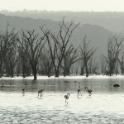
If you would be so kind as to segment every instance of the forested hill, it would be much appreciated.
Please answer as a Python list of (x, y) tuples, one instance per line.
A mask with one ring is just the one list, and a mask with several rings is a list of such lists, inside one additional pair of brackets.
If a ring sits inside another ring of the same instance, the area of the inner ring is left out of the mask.
[(124, 32), (124, 12), (79, 12), (59, 11), (58, 12), (52, 11), (29, 11), (26, 10), (22, 11), (12, 12), (6, 11), (2, 11), (0, 12), (6, 15), (16, 16), (23, 17), (28, 17), (36, 19), (45, 19), (49, 20), (58, 21), (62, 19), (64, 16), (66, 19), (67, 20), (73, 20), (77, 22), (80, 22), (82, 24), (86, 24), (86, 23), (94, 25), (98, 25), (103, 27), (109, 30), (116, 32)]
[[(99, 49), (97, 50), (99, 54), (99, 55), (107, 52), (106, 51), (106, 50), (108, 39), (115, 33), (101, 26), (89, 24), (80, 24), (73, 34), (72, 39), (72, 43), (77, 46), (81, 43), (84, 36), (87, 35), (88, 40), (89, 40), (91, 45)], [(51, 31), (55, 32), (57, 31), (58, 23), (60, 21), (55, 21), (48, 19), (40, 19), (42, 18), (36, 19), (28, 17), (24, 17), (10, 16), (5, 16), (4, 14), (0, 14), (0, 30), (5, 30), (8, 24), (10, 28), (14, 28), (19, 31), (22, 30), (29, 30), (34, 29), (39, 30), (39, 26), (44, 25), (50, 30), (53, 30)]]

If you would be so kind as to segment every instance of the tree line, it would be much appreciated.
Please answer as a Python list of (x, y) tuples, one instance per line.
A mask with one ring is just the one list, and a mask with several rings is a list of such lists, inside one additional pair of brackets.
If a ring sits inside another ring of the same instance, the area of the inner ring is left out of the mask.
[(5, 32), (0, 33), (0, 77), (4, 76), (8, 76), (12, 77), (16, 75), (17, 76), (23, 76), (24, 78), (27, 76), (33, 75), (35, 80), (37, 79), (37, 75), (46, 75), (49, 77), (53, 75), (58, 78), (61, 74), (65, 76), (75, 74), (82, 75), (86, 75), (87, 78), (90, 74), (97, 74), (99, 73), (108, 75), (119, 74), (119, 73), (124, 74), (124, 52), (122, 47), (123, 41), (120, 37), (114, 36), (113, 37), (109, 39), (107, 47), (107, 56), (103, 55), (101, 60), (100, 67), (95, 57), (95, 52), (98, 50), (90, 45), (86, 35), (83, 39), (83, 43), (76, 47), (71, 43), (71, 39), (74, 32), (78, 27), (80, 25), (73, 22), (66, 23), (64, 19), (58, 24), (58, 30), (56, 33), (51, 31), (43, 26), (40, 27), (40, 33), (38, 33), (34, 30), (22, 31), (18, 33), (15, 29), (10, 30), (7, 28)]

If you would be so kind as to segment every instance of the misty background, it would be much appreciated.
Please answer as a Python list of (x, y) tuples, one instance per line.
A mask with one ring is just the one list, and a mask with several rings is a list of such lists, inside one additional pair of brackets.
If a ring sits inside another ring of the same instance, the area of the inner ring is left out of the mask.
[(10, 26), (8, 27), (14, 28), (18, 31), (25, 30), (29, 30), (34, 29), (38, 31), (39, 30), (39, 26), (44, 25), (49, 29), (54, 32), (56, 32), (58, 27), (57, 26), (57, 25), (64, 17), (67, 22), (72, 21), (76, 23), (80, 23), (80, 24), (76, 30), (74, 31), (71, 42), (78, 47), (78, 45), (82, 44), (83, 37), (86, 35), (87, 35), (87, 37), (90, 42), (91, 46), (93, 46), (97, 49), (96, 54), (97, 52), (97, 56), (101, 56), (102, 54), (106, 54), (107, 48), (107, 44), (109, 39), (114, 35), (121, 37), (123, 37), (124, 35), (124, 12), (81, 12), (61, 11), (32, 11), (25, 10), (23, 11), (14, 11), (16, 12), (2, 10), (1, 12), (0, 10), (0, 31), (5, 31), (5, 30), (8, 24)]

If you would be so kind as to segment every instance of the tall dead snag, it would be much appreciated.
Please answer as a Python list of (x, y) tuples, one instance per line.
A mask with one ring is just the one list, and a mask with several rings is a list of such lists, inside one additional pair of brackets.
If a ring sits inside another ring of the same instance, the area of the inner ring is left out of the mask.
[(0, 35), (0, 78), (3, 74), (3, 69), (4, 71), (3, 66), (4, 62), (3, 61), (3, 56), (4, 58), (2, 51), (3, 47), (2, 43), (3, 41), (3, 37), (1, 33)]
[(52, 62), (48, 48), (44, 47), (43, 51), (40, 57), (40, 61), (39, 65), (40, 63), (39, 67), (40, 65), (39, 70), (40, 72), (39, 73), (46, 75), (49, 77), (51, 76), (53, 72), (51, 71), (53, 71), (53, 67)]
[(72, 34), (79, 24), (76, 24), (76, 25), (72, 22), (68, 23), (70, 24), (65, 23), (64, 19), (59, 25), (59, 29), (57, 34), (52, 33), (48, 31), (49, 32), (45, 33), (46, 38), (47, 40), (48, 46), (50, 53), (51, 58), (54, 69), (55, 77), (59, 77), (60, 73), (61, 65), (62, 67), (62, 62), (63, 60), (67, 49), (69, 49), (69, 45), (70, 45), (69, 43), (71, 39)]
[(105, 60), (104, 56), (101, 56), (100, 60), (101, 62), (100, 61), (101, 69), (101, 74), (105, 75), (106, 73), (107, 75), (107, 67), (106, 58)]
[(24, 33), (22, 33), (19, 39), (18, 46), (18, 55), (19, 53), (18, 59), (18, 63), (17, 72), (20, 74), (21, 73), (24, 79), (27, 75), (28, 77), (31, 73), (31, 71), (30, 67), (31, 69), (30, 63), (28, 57), (27, 51), (28, 47), (28, 44), (26, 44), (23, 34)]
[(95, 51), (97, 50), (92, 47), (93, 48), (89, 48), (89, 41), (88, 43), (86, 35), (83, 39), (83, 47), (80, 47), (80, 51), (82, 60), (83, 65), (82, 63), (83, 66), (80, 68), (85, 70), (80, 70), (84, 73), (85, 72), (86, 73), (86, 77), (90, 76), (89, 75), (89, 66), (88, 68), (89, 63), (93, 56)]
[(44, 39), (44, 35), (40, 37), (39, 36), (34, 30), (30, 31), (27, 31), (22, 33), (22, 37), (24, 45), (23, 48), (25, 52), (26, 50), (27, 57), (29, 61), (32, 71), (34, 78), (35, 81), (37, 78), (37, 67), (39, 60), (40, 55), (43, 47), (44, 47), (44, 41), (43, 43)]
[(110, 76), (114, 74), (115, 73), (117, 73), (118, 69), (118, 62), (121, 49), (121, 47), (123, 39), (118, 38), (120, 37), (114, 36), (109, 40), (108, 45), (108, 49), (107, 53), (108, 51), (107, 55), (108, 53), (107, 57), (105, 57), (107, 65), (107, 72)]
[(122, 53), (119, 59), (118, 59), (120, 67), (121, 74), (124, 74), (124, 52), (122, 52)]
[(96, 62), (96, 58), (94, 58), (92, 57), (89, 62), (89, 67), (88, 65), (89, 73), (92, 74), (97, 74), (98, 72), (98, 63)]
[(16, 31), (13, 29), (9, 31), (7, 26), (7, 31), (6, 29), (5, 33), (1, 34), (0, 39), (0, 50), (1, 54), (0, 55), (2, 63), (1, 62), (1, 67), (2, 67), (4, 66), (5, 74), (6, 72), (7, 76), (11, 76), (12, 78), (14, 76), (14, 72), (17, 60), (17, 48), (18, 34), (14, 32)]
[(80, 59), (77, 54), (77, 49), (75, 49), (73, 45), (70, 45), (70, 46), (66, 51), (64, 55), (63, 62), (63, 66), (62, 64), (63, 69), (64, 73), (63, 71), (64, 75), (64, 76), (69, 75), (70, 75), (70, 70), (73, 64), (77, 62), (79, 59), (80, 61)]

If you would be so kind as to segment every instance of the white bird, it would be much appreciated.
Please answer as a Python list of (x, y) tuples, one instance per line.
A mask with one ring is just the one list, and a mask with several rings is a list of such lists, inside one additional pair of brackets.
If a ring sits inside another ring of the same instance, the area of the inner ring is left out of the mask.
[(70, 93), (66, 93), (68, 94), (64, 95), (65, 100), (65, 104), (68, 104), (69, 96), (70, 98)]
[(24, 97), (25, 93), (25, 89), (22, 89), (22, 94)]
[(89, 96), (91, 96), (93, 91), (87, 87), (83, 88), (85, 89), (85, 91), (89, 93)]
[(42, 90), (38, 90), (38, 98), (40, 96), (41, 97), (44, 90), (45, 89), (40, 89)]

